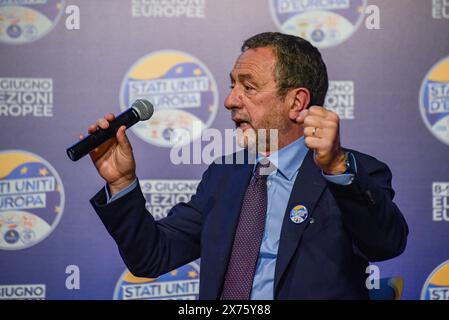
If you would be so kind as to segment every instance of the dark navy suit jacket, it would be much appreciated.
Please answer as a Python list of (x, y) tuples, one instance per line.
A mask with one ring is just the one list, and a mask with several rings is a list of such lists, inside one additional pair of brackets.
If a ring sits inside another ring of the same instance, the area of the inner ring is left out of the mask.
[[(365, 282), (367, 277), (366, 268), (369, 262), (390, 259), (402, 253), (405, 248), (408, 228), (400, 211), (392, 201), (394, 193), (391, 187), (391, 173), (387, 166), (370, 156), (351, 150), (356, 160), (357, 172), (353, 183), (347, 186), (337, 185), (325, 180), (313, 160), (313, 153), (309, 151), (298, 173), (284, 216), (274, 278), (274, 299), (369, 299)], [(155, 221), (145, 207), (145, 199), (139, 187), (107, 205), (104, 188), (91, 199), (92, 204), (108, 231), (117, 243), (121, 255), (128, 268), (134, 275), (142, 277), (156, 277), (201, 257), (200, 288), (200, 299), (219, 299), (230, 254), (244, 194), (252, 174), (253, 164), (214, 164), (205, 171), (196, 193), (188, 203), (180, 203), (173, 207), (167, 218)], [(304, 205), (310, 211), (307, 220), (300, 224), (291, 223), (289, 216), (291, 209), (298, 204)]]

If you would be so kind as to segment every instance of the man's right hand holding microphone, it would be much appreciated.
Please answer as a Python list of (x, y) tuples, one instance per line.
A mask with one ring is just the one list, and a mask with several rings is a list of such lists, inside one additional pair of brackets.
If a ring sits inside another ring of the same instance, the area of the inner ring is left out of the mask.
[[(128, 138), (125, 134), (126, 126), (122, 125), (118, 130), (115, 136), (102, 144), (98, 147), (92, 150), (89, 154), (99, 174), (107, 183), (111, 192), (111, 196), (130, 185), (136, 178), (135, 170), (136, 166), (132, 148)], [(105, 130), (109, 128), (109, 122), (113, 121), (115, 117), (112, 113), (108, 113), (102, 118), (98, 119), (96, 123), (89, 126), (88, 131), (89, 134), (93, 134), (99, 129)], [(82, 135), (79, 139), (83, 139)]]

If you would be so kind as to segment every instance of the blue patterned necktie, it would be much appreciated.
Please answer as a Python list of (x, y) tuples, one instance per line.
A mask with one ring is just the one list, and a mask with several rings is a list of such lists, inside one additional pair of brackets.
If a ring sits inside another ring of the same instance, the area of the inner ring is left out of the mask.
[(265, 172), (271, 163), (265, 160), (266, 164), (257, 163), (255, 173), (251, 180), (245, 193), (236, 232), (234, 239), (231, 255), (225, 277), (222, 295), (222, 300), (248, 300), (250, 298), (257, 260), (259, 255), (260, 247), (264, 232), (267, 207), (267, 188), (266, 184), (267, 176)]

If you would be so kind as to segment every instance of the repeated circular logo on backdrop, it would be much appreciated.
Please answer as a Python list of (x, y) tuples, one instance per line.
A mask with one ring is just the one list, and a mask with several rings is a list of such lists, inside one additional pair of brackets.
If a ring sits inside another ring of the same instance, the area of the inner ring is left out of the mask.
[(421, 300), (449, 300), (449, 260), (447, 260), (434, 269), (427, 279), (423, 287), (421, 294)]
[(314, 45), (320, 48), (330, 47), (338, 45), (350, 37), (360, 25), (363, 20), (366, 0), (317, 1), (289, 0), (269, 0), (272, 17), (277, 26), (282, 32), (298, 36), (308, 40)]
[(139, 122), (131, 128), (140, 138), (149, 143), (164, 147), (171, 147), (182, 140), (184, 143), (188, 143), (200, 137), (203, 130), (211, 125), (216, 116), (218, 103), (218, 94), (216, 82), (208, 69), (200, 60), (185, 52), (170, 50), (154, 52), (138, 60), (129, 70), (122, 83), (120, 95), (120, 103), (122, 111), (128, 109), (136, 99), (147, 99), (154, 105), (155, 111), (151, 119)]
[(200, 268), (199, 264), (195, 261), (174, 270), (155, 279), (134, 277), (127, 269), (121, 276), (115, 288), (113, 300), (198, 300), (199, 294), (199, 278)]
[(64, 0), (44, 0), (40, 1), (32, 0), (22, 0), (18, 1), (0, 1), (0, 42), (19, 44), (34, 41), (42, 37), (50, 31), (57, 23), (63, 12), (64, 4)]
[(62, 216), (64, 207), (64, 189), (60, 178), (57, 172), (47, 161), (36, 155), (29, 152), (16, 150), (0, 151), (0, 249), (9, 250), (17, 250), (32, 246), (43, 240), (54, 230)]
[(425, 77), (421, 86), (419, 101), (421, 115), (427, 127), (435, 137), (444, 143), (449, 145), (449, 56), (436, 63), (431, 69)]

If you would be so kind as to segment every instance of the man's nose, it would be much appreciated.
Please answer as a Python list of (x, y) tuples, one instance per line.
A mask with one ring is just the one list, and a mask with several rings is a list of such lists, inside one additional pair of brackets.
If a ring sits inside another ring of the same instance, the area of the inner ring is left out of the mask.
[(242, 94), (240, 90), (239, 90), (237, 86), (234, 86), (230, 91), (224, 102), (224, 106), (229, 110), (242, 107)]

